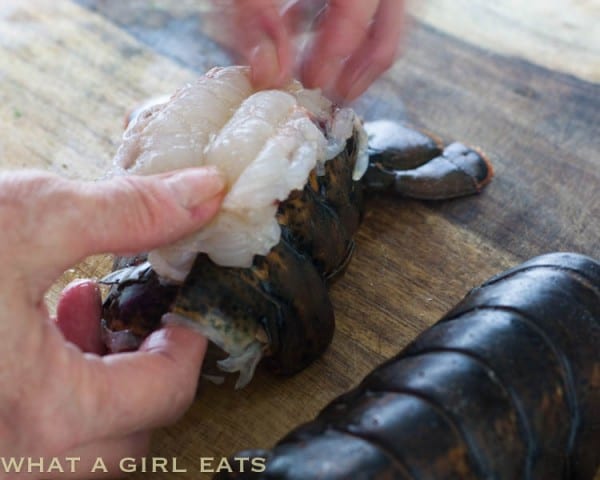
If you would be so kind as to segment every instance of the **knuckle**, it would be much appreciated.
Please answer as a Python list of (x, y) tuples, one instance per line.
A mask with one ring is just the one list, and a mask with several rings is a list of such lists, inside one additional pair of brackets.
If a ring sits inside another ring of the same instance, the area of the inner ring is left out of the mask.
[(152, 231), (161, 224), (162, 219), (161, 210), (161, 201), (159, 193), (146, 182), (140, 181), (131, 177), (123, 177), (124, 186), (122, 200), (117, 203), (123, 204), (123, 213), (122, 218), (123, 226), (129, 230), (134, 230), (141, 233)]
[(0, 208), (2, 213), (30, 210), (37, 204), (37, 200), (47, 195), (51, 181), (58, 178), (42, 172), (33, 171), (29, 172), (8, 172), (0, 175)]
[(58, 211), (69, 211), (62, 208), (71, 204), (71, 199), (65, 186), (66, 181), (60, 177), (41, 171), (24, 171), (20, 172), (10, 172), (0, 175), (0, 228), (3, 233), (5, 245), (21, 246), (30, 244), (40, 238), (47, 238), (51, 232), (45, 232), (48, 228), (47, 217), (51, 209)]

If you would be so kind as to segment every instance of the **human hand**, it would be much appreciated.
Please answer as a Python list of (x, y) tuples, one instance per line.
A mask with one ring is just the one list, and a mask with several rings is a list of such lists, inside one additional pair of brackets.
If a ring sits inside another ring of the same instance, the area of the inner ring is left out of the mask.
[(306, 86), (312, 88), (321, 88), (326, 95), (340, 103), (354, 99), (366, 90), (374, 80), (391, 67), (397, 54), (404, 25), (405, 0), (299, 0), (285, 3), (281, 9), (281, 0), (237, 0), (233, 2), (214, 0), (231, 24), (229, 34), (234, 40), (234, 47), (251, 66), (253, 83), (258, 88), (277, 88), (285, 84), (294, 73), (296, 52), (293, 37), (299, 33), (303, 33), (302, 19), (308, 9), (315, 14), (321, 6), (319, 17), (314, 20), (309, 42), (305, 52), (300, 52), (300, 62), (297, 74)]
[[(176, 326), (165, 327), (149, 336), (137, 352), (100, 356), (100, 298), (97, 286), (93, 281), (80, 281), (64, 290), (57, 308), (57, 319), (51, 319), (44, 302), (45, 292), (62, 272), (90, 254), (105, 252), (124, 253), (150, 249), (178, 238), (202, 226), (217, 212), (222, 198), (223, 180), (213, 168), (200, 168), (149, 177), (119, 177), (96, 183), (73, 182), (49, 174), (33, 171), (0, 173), (0, 228), (2, 239), (0, 257), (3, 273), (0, 277), (0, 449), (2, 457), (51, 458), (81, 457), (76, 476), (88, 477), (94, 460), (99, 456), (114, 474), (120, 458), (141, 456), (147, 448), (150, 430), (175, 421), (192, 402), (207, 340), (191, 330)], [(72, 343), (66, 342), (57, 323)]]

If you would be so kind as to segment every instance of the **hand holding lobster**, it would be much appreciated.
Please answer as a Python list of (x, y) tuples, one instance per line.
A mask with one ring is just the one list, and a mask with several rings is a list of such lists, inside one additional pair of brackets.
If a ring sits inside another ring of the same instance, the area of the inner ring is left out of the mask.
[[(205, 339), (180, 327), (170, 327), (157, 331), (147, 339), (139, 352), (116, 356), (98, 356), (104, 349), (100, 337), (100, 294), (93, 281), (78, 281), (64, 290), (57, 309), (57, 318), (52, 321), (44, 303), (44, 293), (62, 272), (89, 254), (111, 251), (128, 251), (158, 245), (190, 232), (208, 221), (220, 206), (222, 182), (215, 170), (208, 168), (144, 178), (120, 178), (92, 184), (70, 181), (45, 173), (31, 171), (0, 174), (0, 225), (3, 237), (0, 255), (4, 270), (0, 283), (0, 342), (0, 450), (5, 458), (16, 457), (34, 458), (64, 456), (81, 457), (78, 473), (90, 475), (85, 462), (102, 456), (108, 469), (125, 456), (139, 456), (146, 447), (150, 430), (173, 421), (190, 405), (195, 393), (195, 384), (206, 347)], [(164, 224), (172, 225), (172, 230), (164, 231)]]

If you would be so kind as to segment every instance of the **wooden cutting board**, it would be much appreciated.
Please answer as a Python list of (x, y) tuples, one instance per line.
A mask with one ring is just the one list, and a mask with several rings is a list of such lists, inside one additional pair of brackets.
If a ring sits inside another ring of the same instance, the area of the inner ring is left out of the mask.
[[(600, 19), (596, 2), (523, 2), (499, 0), (491, 8), (484, 0), (455, 2), (432, 0), (425, 7), (413, 8), (414, 19), (402, 57), (355, 106), (366, 119), (403, 118), (445, 136), (483, 147), (496, 167), (496, 180), (479, 196), (439, 203), (380, 197), (370, 199), (369, 211), (357, 238), (357, 252), (345, 276), (332, 287), (331, 295), (338, 316), (334, 342), (324, 357), (293, 378), (277, 378), (260, 369), (250, 387), (233, 392), (231, 380), (223, 387), (202, 384), (196, 403), (178, 424), (157, 432), (150, 455), (174, 459), (189, 472), (176, 478), (210, 478), (198, 472), (199, 457), (221, 457), (247, 447), (268, 447), (297, 423), (310, 419), (330, 400), (357, 383), (374, 366), (394, 354), (477, 285), (495, 273), (545, 251), (570, 250), (600, 258), (600, 85), (600, 42), (591, 29)], [(30, 167), (46, 169), (72, 178), (97, 179), (104, 173), (120, 141), (124, 111), (147, 97), (169, 92), (215, 65), (229, 63), (226, 55), (206, 34), (207, 2), (163, 0), (153, 2), (104, 0), (46, 2), (42, 0), (3, 0), (0, 9), (0, 168), (7, 169)], [(52, 308), (62, 287), (72, 278), (102, 276), (110, 267), (109, 256), (93, 257), (67, 272), (47, 294)], [(171, 478), (172, 474), (154, 474), (152, 478)], [(129, 478), (147, 478), (141, 472)]]

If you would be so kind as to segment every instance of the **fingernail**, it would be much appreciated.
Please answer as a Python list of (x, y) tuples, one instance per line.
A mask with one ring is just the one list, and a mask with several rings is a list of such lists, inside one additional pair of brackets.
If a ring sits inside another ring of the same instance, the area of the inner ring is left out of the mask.
[(211, 167), (194, 168), (182, 170), (169, 174), (165, 178), (165, 183), (172, 192), (174, 197), (181, 206), (186, 209), (192, 211), (203, 205), (223, 191), (225, 187), (225, 180), (217, 168)]

